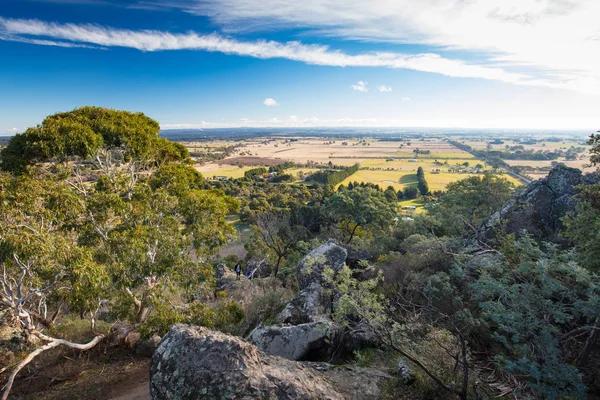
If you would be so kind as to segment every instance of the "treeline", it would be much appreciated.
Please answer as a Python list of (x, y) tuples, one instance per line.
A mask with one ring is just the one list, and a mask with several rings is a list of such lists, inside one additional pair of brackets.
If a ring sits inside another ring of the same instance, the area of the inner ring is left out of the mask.
[[(525, 150), (523, 146), (521, 145), (510, 147), (506, 150), (494, 150), (490, 149), (482, 150), (477, 150), (468, 145), (458, 142), (450, 141), (448, 142), (460, 149), (471, 153), (479, 157), (498, 163), (498, 160), (523, 160), (546, 161), (551, 161), (563, 157), (569, 160), (573, 160), (577, 159), (578, 155), (585, 150), (583, 147), (576, 147), (572, 146), (567, 150), (556, 150), (552, 151), (548, 150)], [(503, 167), (507, 167), (507, 163), (501, 162), (498, 164)], [(491, 144), (496, 144), (495, 142), (491, 142)]]
[(264, 167), (259, 167), (248, 170), (244, 173), (244, 177), (247, 179), (255, 179), (267, 173), (269, 171)]
[(336, 185), (340, 183), (357, 172), (359, 168), (359, 164), (356, 164), (350, 167), (343, 167), (343, 169), (338, 170), (334, 170), (320, 171), (316, 172), (306, 179), (326, 185)]

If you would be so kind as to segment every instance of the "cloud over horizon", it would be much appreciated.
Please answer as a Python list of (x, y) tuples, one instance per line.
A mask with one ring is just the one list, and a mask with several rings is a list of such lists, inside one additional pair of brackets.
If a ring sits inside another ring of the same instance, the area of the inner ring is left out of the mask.
[(201, 35), (195, 32), (177, 33), (154, 30), (131, 30), (114, 28), (91, 24), (62, 24), (30, 19), (10, 19), (0, 17), (0, 40), (18, 41), (40, 45), (71, 47), (95, 47), (99, 48), (122, 47), (146, 51), (197, 50), (266, 59), (281, 58), (313, 65), (337, 67), (366, 67), (398, 69), (407, 69), (444, 75), (449, 77), (476, 78), (503, 82), (511, 84), (565, 89), (587, 93), (600, 94), (600, 77), (590, 76), (585, 79), (578, 75), (564, 73), (542, 78), (528, 74), (509, 71), (497, 66), (482, 65), (444, 57), (434, 53), (407, 54), (390, 52), (371, 52), (350, 54), (322, 45), (304, 44), (298, 41), (283, 42), (262, 40), (244, 41), (216, 34)]

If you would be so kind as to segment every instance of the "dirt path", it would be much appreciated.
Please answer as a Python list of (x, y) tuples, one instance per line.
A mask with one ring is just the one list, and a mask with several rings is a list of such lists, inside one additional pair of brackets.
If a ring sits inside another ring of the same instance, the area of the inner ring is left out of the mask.
[(111, 396), (109, 396), (107, 400), (151, 400), (151, 397), (149, 387), (148, 366), (146, 366), (141, 368), (123, 381), (119, 382), (110, 389)]
[(137, 386), (130, 387), (126, 388), (123, 388), (124, 392), (120, 396), (110, 398), (109, 400), (150, 400), (151, 398), (149, 388), (149, 383), (146, 379), (146, 381), (137, 383)]

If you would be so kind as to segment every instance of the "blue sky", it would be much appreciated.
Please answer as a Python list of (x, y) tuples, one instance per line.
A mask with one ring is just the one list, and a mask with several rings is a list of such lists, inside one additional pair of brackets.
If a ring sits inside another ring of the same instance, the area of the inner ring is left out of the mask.
[(299, 3), (286, 0), (2, 0), (0, 7), (0, 136), (17, 132), (40, 122), (45, 115), (89, 104), (140, 111), (158, 120), (163, 128), (198, 128), (252, 126), (410, 126), (598, 130), (600, 123), (600, 31), (594, 18), (600, 14), (600, 2), (593, 0), (419, 0), (313, 0)]

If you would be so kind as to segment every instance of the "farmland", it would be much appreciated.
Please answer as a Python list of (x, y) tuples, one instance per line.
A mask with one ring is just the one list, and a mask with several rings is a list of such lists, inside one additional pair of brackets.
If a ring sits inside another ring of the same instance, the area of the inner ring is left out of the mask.
[[(476, 159), (473, 155), (454, 146), (443, 139), (436, 138), (418, 139), (406, 139), (402, 141), (391, 141), (368, 139), (286, 138), (254, 138), (241, 142), (236, 142), (234, 150), (226, 158), (197, 165), (197, 169), (208, 178), (216, 176), (225, 176), (236, 179), (244, 176), (244, 172), (258, 165), (269, 166), (290, 161), (300, 166), (286, 171), (298, 180), (322, 167), (329, 165), (340, 166), (360, 165), (360, 170), (341, 183), (346, 185), (351, 182), (362, 182), (376, 184), (383, 188), (390, 186), (400, 190), (416, 184), (416, 172), (419, 166), (424, 169), (426, 178), (432, 191), (444, 190), (447, 184), (491, 169), (481, 160)], [(233, 145), (226, 141), (184, 143), (193, 152), (225, 149)], [(518, 185), (518, 181), (506, 174), (506, 178)]]

